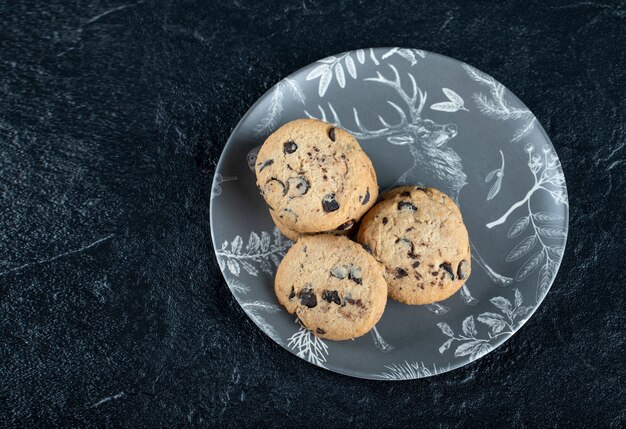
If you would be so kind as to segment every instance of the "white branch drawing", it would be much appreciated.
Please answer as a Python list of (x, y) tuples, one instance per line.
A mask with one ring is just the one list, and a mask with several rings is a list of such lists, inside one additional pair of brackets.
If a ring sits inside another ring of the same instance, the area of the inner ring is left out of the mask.
[[(230, 250), (228, 241), (224, 241), (220, 249), (216, 251), (218, 262), (222, 270), (228, 269), (231, 274), (239, 277), (242, 268), (250, 275), (257, 276), (259, 272), (258, 268), (262, 271), (268, 274), (273, 274), (272, 262), (277, 267), (285, 254), (292, 244), (291, 240), (285, 240), (279, 230), (275, 227), (273, 233), (273, 240), (268, 232), (262, 231), (260, 236), (255, 232), (251, 232), (249, 239), (244, 251), (242, 250), (243, 244), (243, 240), (240, 236), (236, 236), (230, 244)], [(258, 267), (254, 265), (256, 263)]]
[[(557, 204), (568, 204), (564, 178), (560, 163), (556, 155), (548, 145), (543, 148), (543, 156), (535, 152), (534, 145), (528, 144), (524, 147), (528, 155), (528, 166), (534, 178), (534, 184), (524, 197), (513, 205), (498, 219), (485, 225), (490, 228), (503, 224), (514, 211), (521, 207), (526, 206), (527, 214), (516, 220), (511, 226), (506, 237), (511, 238), (519, 236), (531, 225), (533, 230), (533, 234), (525, 238), (514, 247), (506, 258), (506, 262), (513, 262), (525, 256), (539, 244), (540, 250), (529, 257), (517, 272), (515, 280), (521, 281), (540, 267), (536, 297), (538, 303), (546, 294), (552, 279), (556, 274), (558, 263), (562, 256), (564, 250), (563, 241), (566, 237), (567, 232), (560, 224), (564, 219), (562, 215), (556, 213), (540, 212), (534, 212), (531, 203), (533, 195), (539, 191), (547, 192)], [(549, 244), (553, 240), (557, 240), (556, 244)]]
[(249, 317), (272, 339), (279, 344), (283, 344), (282, 340), (272, 325), (267, 322), (265, 318), (261, 316), (261, 312), (272, 314), (276, 313), (281, 310), (278, 306), (261, 301), (253, 301), (251, 302), (243, 303), (242, 307)]
[[(341, 89), (346, 87), (346, 72), (352, 79), (356, 79), (358, 75), (356, 64), (349, 51), (336, 57), (331, 56), (318, 61), (319, 65), (309, 72), (306, 78), (307, 81), (319, 78), (318, 89), (318, 95), (323, 98), (334, 77)], [(359, 49), (356, 53), (357, 60), (360, 64), (364, 64), (365, 60), (365, 50)], [(379, 63), (372, 48), (370, 48), (370, 58), (377, 66)]]
[(477, 105), (483, 114), (491, 118), (503, 121), (514, 120), (524, 120), (523, 124), (514, 134), (511, 141), (516, 142), (520, 141), (529, 134), (535, 127), (536, 119), (530, 110), (511, 106), (504, 98), (504, 86), (491, 77), (464, 63), (463, 67), (471, 78), (480, 84), (489, 88), (489, 95), (486, 95), (481, 92), (474, 94), (474, 100)]
[(455, 357), (469, 356), (473, 360), (477, 359), (493, 349), (492, 341), (503, 335), (512, 335), (524, 322), (532, 307), (523, 305), (523, 297), (519, 290), (515, 289), (513, 303), (500, 295), (489, 300), (501, 313), (486, 312), (478, 315), (477, 320), (488, 327), (489, 331), (486, 336), (479, 336), (473, 315), (468, 316), (462, 323), (462, 333), (457, 335), (447, 323), (443, 322), (437, 323), (443, 334), (449, 337), (438, 350), (442, 354), (447, 351), (455, 341), (459, 343), (454, 352)]
[(449, 307), (442, 305), (438, 303), (434, 303), (426, 305), (426, 308), (433, 313), (437, 315), (442, 315), (447, 313), (450, 309)]
[(391, 351), (395, 348), (394, 347), (387, 343), (381, 335), (380, 335), (376, 326), (374, 326), (374, 327), (370, 332), (371, 335), (374, 341), (375, 346), (381, 351), (386, 353)]
[(435, 375), (446, 372), (450, 370), (450, 365), (438, 367), (433, 363), (432, 368), (427, 367), (423, 362), (415, 362), (409, 363), (406, 359), (404, 363), (400, 364), (385, 365), (386, 371), (381, 373), (377, 377), (384, 380), (410, 380)]
[(288, 347), (295, 351), (297, 356), (306, 360), (318, 366), (325, 368), (324, 362), (326, 362), (328, 354), (328, 347), (323, 340), (315, 336), (307, 329), (300, 325), (299, 321), (296, 318), (296, 322), (299, 326), (299, 330), (292, 335), (288, 340)]
[(298, 83), (290, 78), (283, 78), (275, 87), (269, 102), (267, 113), (259, 122), (255, 129), (255, 132), (258, 136), (275, 130), (284, 107), (284, 98), (286, 93), (289, 92), (295, 100), (304, 105), (306, 100), (306, 96), (302, 91)]

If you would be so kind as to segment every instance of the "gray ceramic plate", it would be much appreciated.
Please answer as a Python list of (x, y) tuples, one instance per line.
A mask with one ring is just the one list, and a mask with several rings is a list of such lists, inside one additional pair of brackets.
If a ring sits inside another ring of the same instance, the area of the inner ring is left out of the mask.
[[(214, 179), (211, 197), (211, 228), (216, 257), (231, 292), (251, 319), (271, 338), (292, 353), (320, 367), (351, 376), (383, 380), (412, 379), (434, 375), (466, 365), (493, 350), (520, 329), (542, 302), (556, 275), (562, 258), (568, 230), (568, 203), (566, 185), (558, 157), (546, 133), (531, 112), (501, 84), (480, 70), (447, 57), (419, 50), (398, 48), (375, 48), (342, 53), (304, 67), (275, 85), (247, 112), (233, 132), (221, 156)], [(382, 319), (371, 333), (352, 341), (336, 342), (316, 338), (299, 326), (294, 317), (280, 307), (273, 292), (273, 273), (291, 243), (276, 230), (255, 184), (253, 167), (258, 147), (271, 132), (290, 120), (309, 116), (329, 121), (353, 133), (374, 163), (381, 191), (398, 184), (420, 184), (439, 188), (454, 198), (460, 206), (471, 240), (474, 260), (471, 278), (459, 292), (444, 302), (426, 306), (407, 306), (390, 300)]]

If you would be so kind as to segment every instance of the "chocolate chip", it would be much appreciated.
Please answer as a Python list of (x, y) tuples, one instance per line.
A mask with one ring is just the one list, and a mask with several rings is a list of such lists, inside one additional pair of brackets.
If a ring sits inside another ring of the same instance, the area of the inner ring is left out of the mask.
[(369, 246), (365, 244), (361, 244), (362, 248), (367, 252), (370, 254), (372, 254), (372, 250)]
[(400, 201), (399, 203), (398, 201), (397, 209), (400, 210), (404, 210), (415, 211), (417, 210), (416, 206), (412, 204), (409, 202), (404, 201)]
[(446, 262), (443, 263), (439, 265), (439, 267), (449, 274), (451, 280), (454, 280), (454, 275), (452, 267), (450, 263)]
[(416, 254), (412, 252), (414, 251), (411, 251), (407, 253), (407, 256), (412, 259), (418, 259), (419, 256)]
[(301, 196), (307, 193), (308, 189), (309, 189), (310, 185), (307, 179), (301, 176), (293, 178), (289, 178), (288, 181), (289, 189), (294, 190), (291, 192), (292, 196)]
[(362, 283), (362, 272), (359, 266), (351, 266), (350, 269), (349, 273), (348, 278), (355, 282), (356, 284), (361, 285)]
[(326, 180), (328, 179), (327, 176), (328, 175), (323, 175), (323, 180), (327, 181)]
[(387, 217), (383, 217), (382, 221), (383, 225), (386, 225), (388, 223), (388, 219)]
[(356, 300), (350, 299), (345, 300), (350, 304), (352, 305), (356, 305), (357, 307), (364, 308), (364, 305), (363, 305), (361, 300), (359, 299)]
[(407, 271), (402, 268), (398, 267), (396, 267), (394, 275), (394, 278), (398, 279), (403, 277), (408, 276), (408, 275)]
[(320, 328), (316, 328), (316, 333), (320, 334), (321, 335), (325, 334), (327, 332), (324, 329)]
[[(422, 277), (420, 273), (414, 273), (415, 278), (418, 280), (422, 280)], [(422, 288), (423, 290), (423, 286), (422, 284)]]
[(370, 198), (369, 188), (367, 188), (365, 195), (363, 198), (362, 202), (361, 202), (363, 206), (369, 202)]
[(328, 194), (323, 197), (322, 202), (322, 206), (324, 211), (327, 212), (333, 212), (339, 209), (339, 205), (337, 201), (335, 199), (335, 194)]
[(348, 277), (349, 273), (349, 269), (346, 266), (342, 265), (337, 265), (331, 269), (330, 274), (334, 277), (339, 279), (342, 280)]
[(285, 154), (290, 154), (294, 153), (297, 149), (298, 147), (296, 143), (290, 140), (283, 144), (283, 150)]
[(328, 130), (328, 135), (331, 141), (332, 139), (333, 143), (336, 139), (336, 137), (335, 128), (330, 128), (329, 132)]
[(288, 190), (288, 186), (287, 186), (280, 180), (276, 178), (269, 178), (271, 179), (266, 182), (264, 189), (265, 188), (264, 192), (268, 193), (272, 193), (278, 191), (284, 196), (285, 196)]
[(410, 227), (406, 229), (406, 232), (409, 232), (415, 229), (414, 227)]
[(463, 280), (466, 278), (467, 274), (467, 265), (468, 265), (466, 260), (462, 260), (459, 264), (457, 270), (457, 275), (458, 279)]
[(355, 221), (353, 220), (349, 220), (349, 221), (343, 224), (336, 228), (337, 231), (343, 231), (349, 229), (354, 225)]
[(271, 159), (270, 159), (258, 164), (260, 166), (259, 171), (259, 172), (266, 168), (267, 167), (273, 164), (275, 162)]
[(295, 296), (295, 291), (293, 286), (292, 285), (291, 291), (288, 298), (290, 300), (294, 298)]
[(404, 197), (410, 197), (410, 195), (411, 195), (409, 191), (406, 191), (400, 194), (400, 195)]
[(317, 300), (315, 295), (313, 291), (311, 290), (302, 290), (299, 295), (300, 303), (305, 306), (309, 308), (314, 308), (317, 304)]
[(420, 266), (420, 262), (418, 261), (417, 261), (413, 263), (412, 266), (412, 267), (416, 269)]
[(338, 291), (334, 290), (333, 291), (325, 290), (324, 290), (322, 294), (322, 299), (323, 299), (329, 303), (334, 303), (338, 305), (342, 304), (341, 303), (341, 300), (339, 296)]
[(435, 276), (436, 278), (439, 274), (439, 272), (437, 271), (433, 271), (435, 272), (431, 272), (431, 275)]

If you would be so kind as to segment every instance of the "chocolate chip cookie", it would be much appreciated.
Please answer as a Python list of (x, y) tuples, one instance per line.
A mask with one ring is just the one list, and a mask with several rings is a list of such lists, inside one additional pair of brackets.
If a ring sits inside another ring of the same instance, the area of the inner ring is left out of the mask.
[(387, 285), (383, 276), (384, 267), (360, 245), (344, 237), (320, 234), (313, 236), (303, 236), (292, 246), (278, 267), (275, 279), (275, 292), (280, 303), (291, 313), (297, 315), (303, 326), (319, 337), (334, 340), (344, 340), (359, 337), (371, 330), (383, 314), (387, 298)]
[(468, 234), (457, 207), (455, 211), (448, 206), (452, 200), (447, 197), (443, 201), (441, 192), (430, 189), (430, 192), (413, 187), (404, 187), (399, 191), (393, 190), (384, 197), (385, 199), (371, 209), (363, 219), (357, 235), (357, 241), (371, 248), (373, 255), (385, 265), (385, 278), (388, 282), (390, 298), (408, 304), (427, 304), (443, 300), (451, 296), (465, 283), (471, 272), (471, 258)]
[(420, 192), (424, 193), (438, 202), (449, 208), (452, 211), (462, 218), (459, 208), (451, 198), (443, 192), (434, 188), (425, 188), (417, 186), (401, 186), (388, 190), (381, 195), (381, 200), (385, 200), (393, 198), (397, 196), (401, 196), (409, 198), (416, 192)]
[(262, 146), (257, 156), (255, 168), (258, 187), (274, 215), (286, 228), (302, 233), (313, 233), (334, 230), (343, 225), (355, 222), (374, 204), (378, 196), (378, 188), (375, 173), (371, 162), (354, 137), (345, 131), (330, 124), (312, 119), (299, 119), (288, 123), (269, 136)]

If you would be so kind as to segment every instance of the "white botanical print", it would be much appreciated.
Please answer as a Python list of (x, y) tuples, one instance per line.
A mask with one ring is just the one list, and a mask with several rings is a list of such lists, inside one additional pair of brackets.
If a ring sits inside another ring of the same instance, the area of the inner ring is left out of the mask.
[(469, 110), (464, 106), (464, 101), (461, 96), (451, 89), (447, 88), (442, 88), (442, 92), (445, 94), (449, 101), (435, 103), (430, 106), (430, 109), (433, 110), (447, 112), (456, 112), (460, 110), (467, 111)]
[(272, 314), (282, 310), (278, 306), (262, 301), (253, 301), (240, 304), (249, 317), (272, 339), (279, 344), (283, 344), (282, 340), (279, 336), (274, 327), (266, 321), (266, 320), (262, 315), (262, 313)]
[(382, 59), (386, 59), (395, 54), (400, 56), (410, 62), (410, 65), (413, 66), (418, 62), (418, 58), (424, 59), (426, 55), (426, 52), (422, 50), (414, 49), (398, 48), (396, 47), (391, 49), (381, 56)]
[(375, 346), (381, 351), (386, 353), (391, 351), (395, 348), (394, 347), (387, 343), (384, 339), (379, 333), (377, 327), (375, 326), (370, 332), (371, 335), (374, 341)]
[(211, 197), (210, 195), (211, 200), (218, 196), (222, 194), (222, 189), (221, 184), (228, 181), (232, 181), (237, 180), (237, 176), (229, 176), (223, 177), (220, 173), (216, 173), (214, 179), (212, 186), (211, 193)]
[(491, 118), (504, 121), (513, 120), (518, 120), (523, 121), (521, 126), (514, 134), (511, 140), (513, 142), (518, 142), (528, 135), (535, 127), (536, 119), (532, 113), (526, 108), (519, 108), (511, 106), (504, 98), (504, 86), (491, 77), (464, 63), (463, 67), (471, 78), (475, 81), (489, 88), (489, 95), (486, 95), (481, 92), (474, 94), (474, 100), (482, 113)]
[(486, 183), (490, 182), (495, 179), (495, 180), (488, 194), (487, 199), (488, 201), (494, 198), (500, 191), (504, 175), (505, 161), (504, 156), (502, 151), (500, 149), (501, 161), (501, 167), (493, 170), (486, 175), (485, 180)]
[(325, 364), (328, 354), (328, 347), (323, 340), (315, 336), (307, 329), (300, 325), (298, 319), (295, 320), (299, 327), (298, 331), (288, 338), (288, 346), (294, 351), (297, 356), (306, 360), (318, 366), (325, 368), (324, 362)]
[[(324, 96), (334, 77), (341, 89), (346, 87), (346, 73), (353, 79), (357, 79), (357, 67), (355, 61), (350, 52), (336, 56), (331, 56), (318, 61), (321, 64), (314, 68), (306, 77), (307, 81), (319, 78), (318, 89), (318, 94), (321, 98)], [(365, 60), (365, 52), (361, 49), (356, 52), (356, 59), (360, 64), (364, 64)], [(374, 63), (378, 65), (379, 63), (374, 53), (373, 49), (370, 48), (369, 56)]]
[(259, 122), (255, 130), (257, 135), (265, 134), (274, 131), (284, 107), (284, 97), (288, 92), (295, 100), (304, 105), (306, 100), (306, 98), (300, 87), (296, 81), (289, 78), (285, 78), (275, 85), (272, 95), (270, 99), (268, 109), (266, 114)]
[(447, 313), (450, 309), (451, 308), (438, 303), (433, 303), (425, 306), (428, 310), (437, 315), (442, 315)]
[(532, 205), (532, 196), (539, 191), (547, 192), (557, 204), (568, 204), (564, 178), (558, 158), (551, 148), (546, 145), (543, 149), (543, 155), (536, 152), (533, 145), (528, 144), (524, 147), (528, 155), (528, 166), (534, 178), (534, 184), (524, 197), (513, 205), (498, 219), (487, 224), (488, 229), (505, 223), (510, 215), (520, 207), (526, 206), (526, 214), (518, 219), (510, 226), (507, 237), (512, 238), (518, 237), (531, 225), (533, 233), (520, 241), (510, 252), (506, 258), (507, 262), (512, 262), (527, 256), (534, 249), (539, 245), (539, 250), (533, 253), (518, 270), (515, 277), (517, 281), (523, 280), (541, 266), (538, 277), (536, 297), (538, 303), (547, 292), (551, 282), (556, 274), (558, 263), (562, 257), (564, 249), (563, 241), (566, 237), (567, 231), (561, 225), (564, 219), (562, 215), (556, 213), (540, 212), (534, 212)]
[(454, 344), (456, 345), (454, 357), (470, 356), (471, 361), (477, 359), (493, 349), (492, 342), (499, 337), (512, 335), (524, 323), (526, 315), (531, 311), (532, 307), (523, 305), (523, 297), (519, 290), (515, 289), (513, 303), (500, 295), (489, 300), (501, 313), (489, 312), (482, 313), (475, 319), (487, 327), (487, 333), (479, 334), (473, 314), (463, 320), (461, 328), (462, 332), (458, 334), (445, 322), (437, 323), (443, 334), (449, 337), (438, 350), (442, 355)]
[(404, 363), (400, 364), (385, 365), (386, 370), (377, 376), (379, 378), (385, 380), (410, 380), (435, 375), (446, 372), (450, 370), (450, 365), (441, 366), (437, 367), (434, 363), (432, 367), (428, 367), (422, 362), (416, 362), (410, 363), (406, 361)]
[[(457, 136), (457, 124), (439, 124), (421, 116), (427, 99), (427, 93), (418, 87), (414, 76), (410, 73), (406, 73), (411, 89), (407, 92), (403, 87), (400, 74), (394, 65), (388, 64), (393, 76), (390, 80), (378, 71), (376, 77), (363, 79), (389, 87), (402, 101), (403, 107), (388, 99), (387, 104), (392, 107), (400, 119), (394, 124), (378, 115), (381, 127), (377, 129), (367, 129), (362, 125), (357, 109), (353, 108), (353, 121), (356, 128), (352, 128), (342, 123), (332, 104), (328, 103), (328, 115), (323, 107), (318, 104), (319, 116), (315, 116), (305, 110), (305, 114), (309, 117), (323, 120), (345, 129), (359, 139), (385, 138), (387, 142), (396, 145), (408, 146), (409, 152), (413, 161), (412, 166), (401, 174), (391, 187), (420, 184), (427, 180), (429, 185), (442, 190), (457, 202), (460, 191), (467, 183), (467, 176), (464, 171), (460, 156), (447, 144)], [(495, 283), (505, 285), (512, 283), (512, 279), (495, 272), (482, 258), (476, 248), (472, 245), (474, 259)]]
[(236, 236), (231, 243), (224, 241), (220, 249), (216, 251), (218, 262), (222, 270), (228, 269), (230, 273), (238, 277), (240, 275), (242, 268), (251, 276), (257, 276), (260, 270), (268, 274), (273, 274), (272, 263), (277, 267), (285, 254), (292, 244), (291, 240), (285, 240), (278, 228), (274, 228), (273, 239), (267, 231), (262, 231), (260, 236), (255, 232), (251, 232), (247, 244), (243, 250), (243, 240), (241, 236)]
[(464, 302), (469, 305), (475, 305), (479, 303), (477, 299), (472, 296), (467, 286), (468, 285), (463, 285), (460, 291), (460, 296), (463, 301)]
[(244, 295), (250, 292), (250, 287), (244, 284), (240, 281), (236, 279), (227, 279), (227, 283), (231, 291), (235, 294)]

